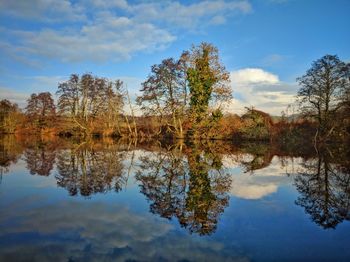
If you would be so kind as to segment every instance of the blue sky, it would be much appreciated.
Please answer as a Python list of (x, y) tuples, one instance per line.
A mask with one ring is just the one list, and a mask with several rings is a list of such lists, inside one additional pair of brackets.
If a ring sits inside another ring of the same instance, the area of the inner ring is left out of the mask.
[(198, 44), (203, 41), (210, 42), (218, 47), (222, 61), (231, 75), (234, 99), (225, 106), (228, 111), (240, 113), (245, 106), (254, 106), (273, 114), (279, 114), (288, 104), (292, 103), (297, 89), (295, 78), (302, 75), (310, 66), (312, 62), (326, 54), (337, 54), (342, 60), (350, 62), (350, 36), (349, 32), (350, 18), (350, 0), (241, 0), (235, 1), (223, 0), (201, 1), (137, 1), (115, 0), (0, 0), (0, 97), (10, 99), (24, 106), (26, 97), (33, 92), (48, 91), (55, 93), (58, 82), (66, 80), (72, 72), (80, 74), (87, 72), (114, 79), (121, 78), (127, 84), (131, 94), (136, 97), (141, 82), (146, 78), (151, 66), (165, 58), (179, 56), (183, 50), (188, 50), (192, 44)]

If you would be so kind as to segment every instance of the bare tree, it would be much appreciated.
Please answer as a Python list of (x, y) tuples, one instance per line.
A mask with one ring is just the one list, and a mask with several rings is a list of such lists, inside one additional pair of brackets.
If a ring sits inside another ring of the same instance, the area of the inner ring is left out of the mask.
[(166, 125), (167, 129), (178, 137), (183, 137), (183, 121), (187, 100), (186, 73), (184, 72), (185, 64), (185, 54), (178, 60), (174, 60), (173, 58), (169, 58), (162, 61), (161, 64), (152, 65), (151, 73), (147, 79), (142, 85), (142, 90), (141, 88), (142, 95), (137, 98), (137, 101), (146, 115), (158, 116), (160, 120), (160, 129), (164, 125)]
[(51, 95), (51, 93), (47, 92), (41, 92), (43, 93), (36, 94), (32, 94), (30, 98), (29, 98), (27, 102), (28, 102), (26, 109), (26, 114), (36, 127), (39, 127), (40, 129), (51, 126), (56, 115), (56, 110), (54, 101)]
[(298, 93), (301, 109), (304, 114), (317, 120), (318, 126), (317, 132), (315, 136), (315, 140), (320, 138), (323, 139), (327, 138), (333, 131), (336, 123), (335, 116), (342, 105), (341, 100), (345, 92), (348, 92), (350, 84), (348, 79), (349, 75), (349, 68), (335, 55), (327, 55), (315, 61), (305, 75), (297, 79), (301, 87)]
[(123, 96), (121, 88), (122, 84), (120, 80), (113, 82), (105, 78), (95, 77), (88, 73), (83, 75), (80, 79), (79, 75), (73, 74), (68, 81), (59, 84), (57, 94), (59, 95), (58, 106), (61, 113), (70, 118), (77, 127), (83, 130), (86, 135), (93, 131), (95, 121), (99, 119), (102, 120), (103, 127), (117, 129), (119, 130), (119, 116), (122, 112), (122, 108), (124, 104), (123, 100)]
[(12, 103), (5, 99), (0, 101), (0, 133), (14, 133), (14, 132), (19, 121), (20, 110), (19, 109), (17, 104)]

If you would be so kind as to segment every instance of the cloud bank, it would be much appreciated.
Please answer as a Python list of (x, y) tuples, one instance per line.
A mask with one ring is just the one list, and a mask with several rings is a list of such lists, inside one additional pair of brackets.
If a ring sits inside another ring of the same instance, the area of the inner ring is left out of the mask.
[(225, 110), (226, 112), (242, 114), (245, 110), (245, 107), (252, 107), (274, 115), (280, 115), (282, 111), (286, 109), (288, 105), (293, 103), (295, 100), (295, 95), (297, 91), (297, 87), (296, 84), (291, 84), (282, 82), (277, 75), (266, 71), (260, 68), (245, 68), (230, 72), (230, 76), (234, 93), (234, 98), (229, 102), (225, 104)]
[(138, 52), (152, 52), (162, 50), (170, 45), (177, 39), (177, 35), (195, 31), (201, 31), (207, 27), (223, 24), (230, 16), (249, 13), (252, 9), (250, 3), (244, 0), (238, 1), (226, 1), (222, 0), (208, 1), (202, 1), (190, 4), (168, 1), (128, 2), (124, 0), (71, 1), (67, 0), (37, 0), (28, 2), (24, 0), (12, 1), (0, 0), (0, 16), (20, 19), (36, 23), (36, 26), (31, 29), (14, 29), (2, 27), (0, 31), (5, 36), (0, 43), (0, 51), (12, 57), (20, 57), (27, 60), (45, 58), (58, 60), (64, 62), (79, 62), (88, 61), (99, 62), (128, 60)]

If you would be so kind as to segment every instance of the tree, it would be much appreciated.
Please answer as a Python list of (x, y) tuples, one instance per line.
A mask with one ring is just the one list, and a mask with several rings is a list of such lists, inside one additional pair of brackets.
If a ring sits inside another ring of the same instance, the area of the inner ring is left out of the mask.
[(105, 90), (105, 108), (106, 106), (104, 113), (105, 117), (104, 117), (107, 121), (107, 128), (117, 129), (118, 134), (120, 135), (121, 133), (120, 127), (119, 120), (121, 113), (123, 110), (124, 102), (123, 87), (123, 83), (121, 80), (117, 80), (114, 82), (109, 82), (106, 87)]
[(18, 125), (20, 112), (17, 104), (12, 103), (8, 100), (5, 99), (0, 101), (0, 133), (14, 133), (17, 123)]
[[(229, 74), (219, 59), (218, 49), (212, 45), (207, 43), (203, 43), (198, 46), (193, 46), (190, 55), (190, 66), (187, 71), (187, 75), (190, 94), (190, 109), (194, 124), (194, 135), (197, 136), (201, 133), (197, 134), (201, 125), (205, 128), (211, 128), (213, 123), (215, 123), (222, 115), (220, 107), (220, 103), (226, 101), (232, 97), (232, 91), (230, 83)], [(214, 106), (214, 108), (211, 112), (211, 118), (208, 122), (209, 108), (210, 104)]]
[(29, 118), (29, 120), (33, 122), (35, 126), (41, 129), (51, 126), (56, 115), (56, 110), (53, 98), (49, 92), (44, 92), (37, 94), (33, 93), (29, 99), (27, 101), (26, 114)]
[(158, 116), (160, 120), (160, 129), (158, 132), (159, 134), (164, 123), (169, 131), (181, 138), (183, 137), (183, 120), (187, 104), (187, 94), (185, 65), (186, 61), (187, 52), (184, 52), (178, 61), (172, 58), (165, 59), (160, 64), (152, 65), (151, 73), (147, 79), (142, 85), (142, 90), (141, 88), (142, 95), (137, 98), (138, 103), (144, 112), (148, 115)]
[(246, 113), (242, 116), (243, 124), (242, 122), (242, 127), (240, 129), (240, 133), (243, 138), (250, 140), (269, 140), (271, 137), (271, 131), (273, 124), (272, 120), (269, 114), (266, 113), (255, 109), (253, 108), (246, 108)]
[(59, 95), (58, 106), (60, 113), (64, 115), (73, 122), (73, 126), (83, 130), (85, 134), (91, 133), (94, 128), (93, 123), (100, 118), (102, 125), (107, 128), (115, 128), (119, 130), (119, 115), (121, 114), (123, 106), (122, 82), (119, 80), (113, 82), (105, 78), (96, 77), (88, 73), (80, 77), (76, 74), (72, 74), (69, 80), (59, 84), (56, 94)]
[(336, 123), (335, 116), (343, 104), (341, 102), (344, 95), (350, 89), (349, 72), (350, 68), (335, 55), (327, 55), (315, 61), (305, 75), (297, 79), (301, 87), (298, 93), (301, 109), (304, 114), (317, 120), (318, 127), (315, 139), (325, 139), (333, 132)]
[[(177, 137), (184, 137), (183, 123), (189, 115), (190, 111), (192, 116), (188, 118), (189, 122), (194, 123), (194, 129), (198, 129), (200, 124), (203, 124), (211, 113), (210, 121), (205, 123), (205, 126), (211, 128), (222, 115), (220, 108), (220, 103), (227, 100), (232, 97), (232, 92), (229, 79), (229, 74), (219, 59), (217, 48), (207, 43), (203, 43), (198, 46), (193, 46), (191, 50), (182, 53), (181, 57), (177, 60), (170, 58), (163, 60), (162, 63), (152, 66), (151, 73), (148, 78), (142, 85), (142, 95), (138, 97), (137, 101), (147, 115), (156, 115), (160, 120), (160, 128), (158, 132), (160, 134), (164, 125), (173, 134)], [(211, 110), (208, 109), (212, 106)]]

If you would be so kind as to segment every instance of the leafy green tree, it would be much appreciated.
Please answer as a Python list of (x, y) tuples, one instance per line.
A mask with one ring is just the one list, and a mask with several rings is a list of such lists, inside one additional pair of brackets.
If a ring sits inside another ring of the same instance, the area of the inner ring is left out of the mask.
[[(232, 90), (230, 84), (229, 74), (219, 59), (218, 49), (212, 45), (207, 43), (203, 43), (198, 46), (193, 46), (190, 55), (190, 65), (187, 71), (187, 75), (190, 94), (190, 108), (193, 125), (193, 135), (197, 136), (204, 132), (198, 129), (204, 126), (205, 133), (209, 133), (208, 129), (212, 128), (214, 123), (222, 116), (220, 108), (220, 103), (226, 101), (232, 97)], [(213, 110), (209, 110), (210, 105), (213, 105)]]
[(251, 108), (246, 108), (246, 113), (242, 116), (243, 124), (239, 131), (240, 131), (241, 134), (243, 138), (250, 140), (269, 140), (271, 136), (271, 131), (273, 123), (271, 118), (268, 114), (258, 110)]

